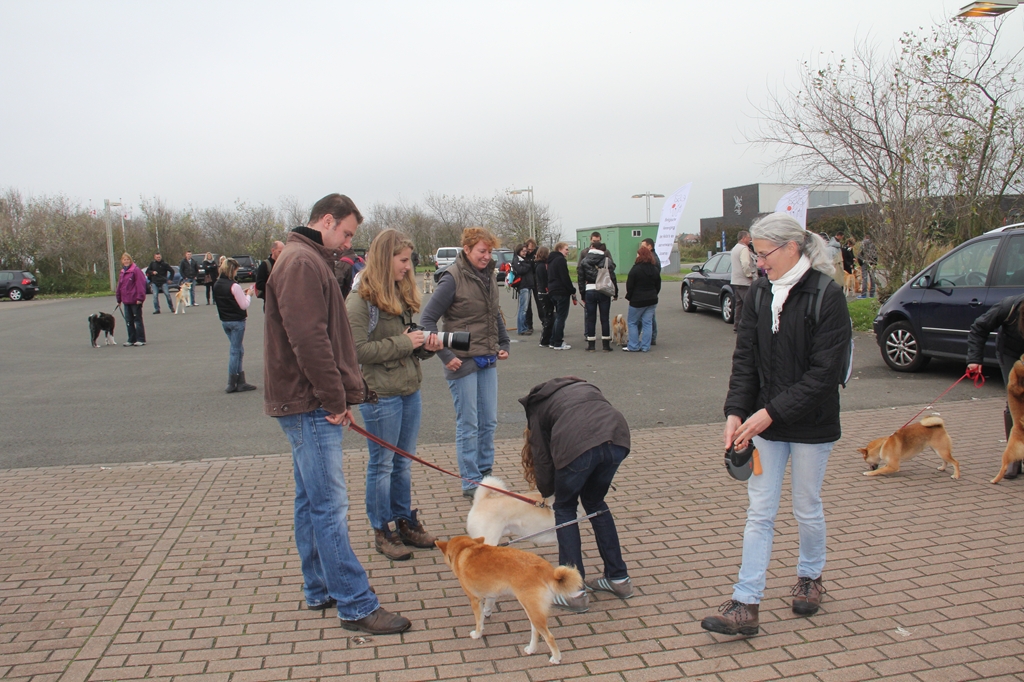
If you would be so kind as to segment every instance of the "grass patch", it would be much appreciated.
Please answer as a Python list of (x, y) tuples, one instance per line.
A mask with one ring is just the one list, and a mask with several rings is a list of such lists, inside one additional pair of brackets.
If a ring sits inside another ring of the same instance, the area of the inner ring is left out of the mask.
[(880, 305), (878, 298), (868, 298), (866, 299), (856, 299), (848, 301), (848, 307), (855, 331), (868, 332), (872, 330), (872, 324), (878, 312)]

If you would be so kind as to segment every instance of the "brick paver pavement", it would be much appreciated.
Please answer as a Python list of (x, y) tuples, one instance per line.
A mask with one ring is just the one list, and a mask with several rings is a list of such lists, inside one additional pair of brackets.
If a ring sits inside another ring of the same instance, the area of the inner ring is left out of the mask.
[[(411, 618), (414, 627), (404, 635), (361, 638), (338, 627), (335, 610), (319, 613), (303, 609), (299, 564), (292, 538), (292, 475), (289, 455), (101, 467), (74, 466), (0, 471), (0, 677), (8, 681), (161, 679), (248, 682), (342, 677), (353, 680), (671, 680), (923, 680), (1020, 679), (1024, 669), (1023, 542), (1017, 531), (1024, 479), (990, 485), (1003, 445), (1001, 401), (981, 400), (940, 404), (964, 475), (958, 482), (935, 470), (940, 461), (931, 451), (913, 459), (896, 477), (868, 478), (856, 447), (901, 425), (915, 410), (904, 408), (843, 413), (844, 437), (832, 455), (824, 491), (830, 538), (824, 606), (813, 619), (797, 617), (788, 609), (798, 547), (787, 495), (780, 513), (760, 636), (748, 639), (719, 637), (700, 630), (698, 622), (727, 598), (738, 567), (745, 502), (744, 486), (728, 478), (721, 461), (720, 424), (639, 431), (609, 497), (638, 595), (626, 602), (605, 594), (593, 596), (588, 614), (551, 613), (552, 630), (563, 652), (562, 666), (549, 666), (546, 645), (533, 657), (522, 654), (530, 629), (524, 613), (514, 600), (501, 601), (481, 641), (467, 637), (473, 621), (467, 600), (437, 551), (418, 550), (412, 560), (393, 564), (374, 552), (363, 506), (364, 443), (352, 433), (345, 471), (352, 489), (351, 538), (384, 605)], [(413, 492), (428, 529), (443, 537), (463, 533), (467, 507), (454, 480), (417, 467)], [(498, 473), (522, 490), (517, 464), (519, 441), (499, 441)], [(453, 469), (453, 445), (421, 447), (420, 455)], [(594, 576), (599, 560), (588, 528), (583, 530), (586, 570)], [(535, 550), (554, 562), (558, 552), (546, 546)]]

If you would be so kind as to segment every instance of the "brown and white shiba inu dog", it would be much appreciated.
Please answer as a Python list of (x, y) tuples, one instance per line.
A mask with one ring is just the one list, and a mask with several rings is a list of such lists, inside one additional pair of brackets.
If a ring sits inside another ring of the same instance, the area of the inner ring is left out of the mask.
[[(471, 537), (483, 537), (486, 544), (497, 545), (505, 535), (523, 536), (549, 529), (555, 525), (553, 509), (549, 506), (542, 508), (534, 506), (504, 494), (481, 487), (477, 487), (474, 496), (473, 504), (468, 515), (466, 525), (467, 534)], [(557, 543), (554, 531), (531, 539), (535, 543), (548, 545)], [(482, 484), (496, 488), (507, 489), (502, 480), (489, 475), (482, 480)], [(543, 499), (539, 492), (533, 491), (523, 495), (538, 501)]]
[(612, 326), (613, 340), (617, 345), (626, 346), (628, 342), (628, 331), (626, 321), (622, 314), (617, 314), (613, 319)]
[(423, 294), (432, 293), (434, 289), (433, 275), (434, 274), (426, 270), (423, 274)]
[(175, 298), (175, 307), (174, 314), (178, 314), (179, 308), (184, 315), (185, 308), (190, 306), (190, 295), (192, 284), (191, 282), (182, 282), (179, 289), (176, 293)]
[(849, 296), (849, 295), (858, 293), (859, 288), (858, 285), (856, 272), (844, 273), (844, 277), (843, 290), (845, 295)]
[(1000, 470), (991, 483), (996, 484), (1003, 479), (1011, 462), (1018, 460), (1024, 460), (1024, 425), (1020, 422), (1024, 416), (1024, 355), (1013, 366), (1009, 375), (1007, 385), (1007, 402), (1013, 420), (1013, 424), (1007, 440), (1007, 444), (1002, 456), (1002, 462)]
[(959, 462), (951, 455), (951, 441), (945, 429), (943, 420), (937, 416), (927, 416), (918, 423), (908, 425), (889, 436), (871, 441), (866, 448), (859, 448), (866, 462), (873, 469), (863, 473), (868, 476), (876, 476), (898, 472), (902, 461), (907, 460), (929, 447), (936, 451), (943, 460), (943, 464), (938, 467), (938, 471), (945, 471), (948, 463), (953, 466), (954, 471), (951, 477), (956, 480), (960, 478)]
[(469, 633), (471, 638), (478, 639), (482, 636), (484, 623), (481, 600), (512, 592), (526, 612), (531, 624), (531, 639), (524, 651), (528, 655), (537, 652), (538, 633), (543, 637), (551, 652), (550, 663), (557, 664), (561, 659), (560, 651), (546, 624), (553, 594), (568, 595), (583, 589), (583, 579), (575, 568), (562, 566), (554, 567), (544, 559), (531, 553), (509, 547), (495, 547), (484, 544), (483, 538), (474, 539), (467, 536), (456, 536), (447, 541), (437, 540), (435, 544), (442, 552), (446, 563), (452, 570), (469, 599), (475, 618), (475, 629)]

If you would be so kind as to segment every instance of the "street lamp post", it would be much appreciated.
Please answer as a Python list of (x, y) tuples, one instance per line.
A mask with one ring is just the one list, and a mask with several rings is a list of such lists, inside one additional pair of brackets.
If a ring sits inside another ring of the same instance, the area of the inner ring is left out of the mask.
[(648, 192), (645, 193), (632, 195), (631, 199), (632, 198), (646, 198), (647, 223), (650, 224), (650, 198), (663, 198), (666, 195)]
[(120, 207), (122, 232), (122, 238), (123, 252), (127, 253), (126, 239), (126, 235), (124, 222), (123, 205), (121, 202), (113, 202), (105, 201), (105, 203), (108, 207)]
[(110, 208), (111, 204), (109, 200), (104, 200), (108, 258), (108, 263), (110, 287), (112, 292), (116, 290), (115, 269), (113, 245), (112, 229), (110, 217)]
[(998, 2), (991, 2), (983, 1), (973, 2), (961, 8), (960, 12), (955, 16), (965, 18), (992, 17), (1001, 15), (1011, 11), (1017, 8), (1019, 4), (1018, 0), (1002, 0)]
[(537, 241), (537, 237), (535, 233), (534, 218), (534, 210), (533, 189), (531, 185), (530, 187), (518, 190), (515, 189), (507, 191), (509, 195), (517, 195), (525, 193), (528, 193), (530, 197), (529, 209), (530, 233), (530, 237), (536, 241)]

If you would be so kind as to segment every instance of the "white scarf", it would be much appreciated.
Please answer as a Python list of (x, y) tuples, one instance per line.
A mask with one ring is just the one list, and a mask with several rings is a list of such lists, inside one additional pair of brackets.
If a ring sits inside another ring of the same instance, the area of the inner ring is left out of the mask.
[(810, 261), (806, 255), (801, 255), (797, 263), (787, 272), (776, 280), (771, 283), (773, 297), (771, 305), (772, 319), (772, 330), (773, 334), (779, 331), (781, 312), (793, 285), (799, 282), (810, 268)]

